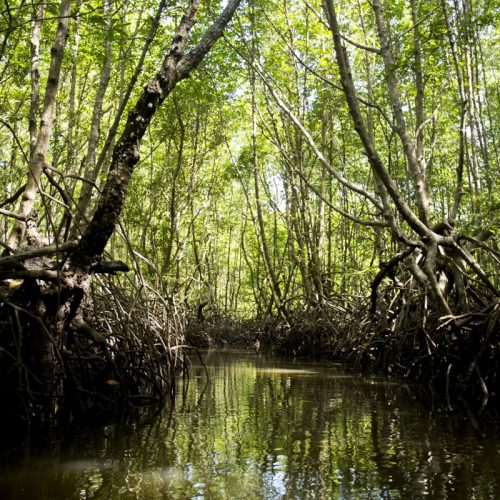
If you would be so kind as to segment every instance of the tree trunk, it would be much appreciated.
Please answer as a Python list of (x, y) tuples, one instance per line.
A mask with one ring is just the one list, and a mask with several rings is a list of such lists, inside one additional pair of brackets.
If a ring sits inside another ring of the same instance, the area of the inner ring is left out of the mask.
[(96, 212), (85, 231), (73, 256), (73, 262), (88, 267), (101, 256), (107, 243), (113, 232), (123, 208), (133, 170), (139, 159), (140, 143), (155, 112), (178, 83), (187, 78), (192, 70), (197, 67), (216, 41), (221, 37), (224, 29), (242, 0), (231, 0), (219, 18), (205, 34), (196, 47), (186, 54), (184, 53), (190, 30), (194, 24), (196, 13), (199, 7), (199, 0), (192, 0), (178, 27), (171, 46), (157, 75), (149, 81), (136, 104), (130, 111), (122, 134), (114, 149), (109, 173)]
[(111, 20), (112, 12), (112, 0), (104, 0), (103, 5), (103, 12), (105, 21), (104, 28), (104, 59), (95, 99), (84, 164), (85, 165), (83, 175), (86, 181), (82, 186), (74, 217), (71, 237), (74, 237), (80, 229), (81, 224), (86, 220), (88, 213), (93, 186), (99, 172), (96, 166), (100, 132), (100, 128), (103, 111), (104, 98), (108, 87), (111, 71), (111, 34), (112, 24)]
[(35, 13), (35, 19), (30, 39), (31, 59), (31, 88), (30, 105), (29, 122), (30, 144), (30, 156), (32, 155), (36, 144), (39, 100), (40, 68), (40, 63), (39, 59), (40, 53), (40, 34), (45, 7), (43, 2), (40, 2)]
[[(55, 41), (51, 51), (51, 61), (45, 93), (43, 110), (39, 130), (28, 165), (28, 178), (18, 213), (19, 217), (26, 220), (31, 213), (39, 187), (43, 170), (45, 166), (50, 137), (52, 131), (61, 66), (69, 28), (71, 0), (62, 0), (60, 5), (58, 26), (55, 37)], [(17, 220), (12, 229), (7, 244), (10, 249), (17, 250), (22, 241), (27, 224), (22, 220)]]

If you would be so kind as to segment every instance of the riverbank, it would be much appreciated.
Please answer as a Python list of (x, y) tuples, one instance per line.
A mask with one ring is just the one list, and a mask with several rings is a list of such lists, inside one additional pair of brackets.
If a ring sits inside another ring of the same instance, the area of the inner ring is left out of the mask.
[(500, 391), (500, 377), (498, 371), (500, 364), (500, 300), (488, 306), (462, 315), (458, 318), (441, 318), (431, 314), (427, 315), (424, 328), (415, 318), (415, 313), (406, 315), (404, 322), (392, 322), (370, 315), (366, 309), (335, 309), (316, 311), (297, 311), (289, 316), (288, 323), (279, 318), (260, 321), (218, 317), (207, 318), (202, 322), (192, 320), (187, 327), (187, 342), (200, 348), (229, 347), (255, 349), (257, 340), (259, 350), (269, 350), (282, 354), (312, 359), (322, 359), (345, 363), (349, 368), (365, 373), (373, 373), (421, 384), (437, 406), (447, 410), (465, 407), (476, 413), (488, 408), (496, 408)]

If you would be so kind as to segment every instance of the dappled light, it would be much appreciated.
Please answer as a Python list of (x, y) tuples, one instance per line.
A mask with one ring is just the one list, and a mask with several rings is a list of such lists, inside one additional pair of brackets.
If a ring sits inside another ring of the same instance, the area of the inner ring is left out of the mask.
[[(186, 405), (200, 376), (196, 363), (205, 364), (200, 350), (235, 349), (254, 354), (239, 383), (266, 381), (236, 394), (253, 416), (267, 400), (295, 383), (309, 390), (319, 378), (334, 398), (317, 412), (328, 414), (309, 456), (311, 440), (299, 438), (300, 458), (283, 431), (279, 447), (264, 454), (249, 442), (237, 440), (241, 456), (208, 434), (210, 456), (172, 441), (169, 446), (190, 456), (131, 468), (127, 477), (90, 456), (68, 458), (67, 471), (48, 464), (53, 480), (65, 488), (63, 476), (81, 477), (84, 496), (100, 490), (118, 499), (113, 477), (127, 484), (123, 493), (147, 497), (155, 489), (169, 495), (237, 497), (242, 489), (257, 497), (295, 496), (308, 486), (325, 496), (391, 496), (392, 481), (398, 496), (450, 493), (443, 472), (454, 478), (462, 464), (434, 449), (419, 447), (431, 465), (437, 453), (441, 474), (432, 479), (419, 458), (409, 454), (401, 469), (392, 458), (404, 448), (387, 449), (374, 438), (382, 427), (388, 441), (399, 438), (403, 420), (389, 408), (368, 413), (361, 407), (358, 425), (374, 430), (368, 440), (358, 428), (339, 431), (338, 412), (347, 411), (355, 392), (414, 383), (425, 405), (448, 416), (465, 415), (479, 436), (485, 414), (495, 423), (500, 391), (500, 292), (499, 15), (495, 2), (436, 0), (393, 2), (382, 0), (129, 0), (44, 1), (8, 0), (0, 9), (0, 333), (0, 420), (10, 442), (35, 434), (46, 444), (78, 422), (101, 423), (169, 409), (188, 426), (192, 415), (179, 410), (179, 394)], [(325, 362), (331, 369), (255, 362), (269, 353)], [(353, 441), (350, 467), (321, 441), (329, 428), (329, 440)], [(186, 472), (187, 464), (218, 469), (213, 485)], [(282, 399), (283, 405), (299, 405), (287, 417), (301, 421), (313, 415), (298, 413), (309, 396), (296, 401)], [(236, 404), (224, 423), (239, 426), (246, 417)], [(352, 387), (353, 373), (335, 369), (338, 364), (370, 378)], [(215, 385), (200, 389), (200, 404), (206, 404)], [(277, 439), (252, 426), (252, 439)], [(486, 478), (478, 498), (496, 485)], [(466, 487), (473, 497), (479, 491), (470, 480)], [(212, 460), (227, 453), (224, 464)]]

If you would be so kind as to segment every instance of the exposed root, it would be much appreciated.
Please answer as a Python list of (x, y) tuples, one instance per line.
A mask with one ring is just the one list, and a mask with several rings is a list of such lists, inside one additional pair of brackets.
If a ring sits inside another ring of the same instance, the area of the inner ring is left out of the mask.
[(265, 321), (257, 320), (246, 320), (228, 316), (221, 316), (216, 315), (203, 318), (202, 322), (198, 317), (190, 317), (186, 332), (186, 338), (188, 343), (194, 346), (205, 349), (220, 348), (252, 348), (257, 339), (264, 344), (269, 343), (271, 338), (272, 324)]
[(2, 399), (8, 404), (13, 417), (29, 420), (42, 415), (45, 420), (62, 417), (72, 419), (91, 412), (95, 414), (137, 405), (161, 404), (175, 391), (175, 374), (185, 366), (184, 350), (177, 347), (184, 343), (185, 326), (182, 313), (174, 302), (167, 302), (161, 296), (144, 287), (138, 288), (116, 283), (115, 278), (99, 277), (93, 285), (91, 295), (87, 298), (80, 314), (69, 324), (58, 324), (59, 317), (71, 317), (67, 308), (78, 307), (77, 295), (66, 297), (69, 293), (50, 284), (39, 285), (35, 280), (26, 280), (15, 289), (3, 291), (0, 332), (0, 366)]
[(372, 316), (367, 309), (362, 307), (342, 314), (330, 314), (326, 311), (293, 315), (294, 320), (291, 327), (283, 324), (277, 326), (275, 339), (276, 347), (282, 352), (295, 355), (322, 356), (345, 362), (354, 369), (381, 373), (418, 382), (426, 386), (436, 395), (443, 407), (450, 409), (466, 403), (478, 410), (494, 405), (500, 391), (500, 300), (495, 300), (485, 307), (479, 307), (455, 317), (439, 315), (429, 310), (426, 298), (413, 293), (412, 297), (397, 306), (394, 300), (390, 301), (384, 316)]

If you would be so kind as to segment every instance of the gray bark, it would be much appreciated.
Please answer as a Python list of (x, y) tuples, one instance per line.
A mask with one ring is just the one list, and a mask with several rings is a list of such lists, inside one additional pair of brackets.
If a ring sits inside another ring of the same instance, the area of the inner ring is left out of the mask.
[(29, 123), (30, 147), (30, 153), (32, 154), (36, 144), (38, 111), (39, 101), (40, 67), (39, 57), (40, 53), (40, 34), (44, 12), (44, 3), (41, 1), (36, 10), (34, 23), (30, 39), (31, 63), (31, 93), (30, 100)]
[[(28, 166), (28, 178), (18, 213), (20, 217), (27, 218), (33, 207), (39, 188), (41, 177), (46, 160), (50, 137), (52, 131), (55, 113), (56, 97), (59, 85), (60, 71), (69, 29), (71, 0), (62, 0), (60, 5), (58, 26), (51, 52), (51, 62), (45, 92), (43, 110), (38, 134)], [(15, 250), (19, 247), (25, 233), (26, 225), (22, 220), (17, 220), (12, 229), (7, 243), (9, 247)]]
[(70, 238), (76, 234), (88, 213), (92, 192), (92, 187), (98, 175), (98, 170), (96, 166), (98, 142), (99, 144), (101, 117), (102, 119), (104, 98), (108, 87), (111, 71), (111, 38), (110, 40), (111, 20), (112, 0), (104, 0), (103, 7), (105, 20), (104, 39), (104, 60), (101, 72), (99, 84), (96, 94), (88, 140), (86, 157), (85, 158), (85, 165), (84, 178), (88, 181), (83, 183), (77, 205), (77, 209), (74, 218), (72, 230)]
[[(402, 143), (404, 152), (410, 172), (413, 178), (416, 190), (416, 202), (420, 220), (429, 228), (428, 212), (429, 210), (429, 203), (425, 178), (425, 169), (423, 156), (418, 156), (418, 141), (413, 141), (409, 136), (403, 111), (403, 107), (395, 75), (395, 60), (391, 49), (387, 24), (383, 16), (382, 7), (379, 0), (374, 0), (372, 4), (375, 15), (377, 30), (381, 46), (380, 49), (384, 63), (385, 77), (395, 120), (395, 129)], [(416, 70), (417, 80), (417, 122), (424, 110), (419, 108), (423, 106), (421, 89), (419, 93), (418, 84), (422, 85), (422, 82), (418, 80), (419, 72)], [(417, 134), (422, 134), (421, 125), (417, 124)], [(414, 29), (418, 30), (418, 26)]]
[(340, 72), (342, 86), (353, 122), (355, 129), (359, 136), (363, 144), (368, 159), (374, 174), (384, 186), (388, 194), (395, 204), (398, 211), (412, 229), (421, 237), (429, 237), (433, 235), (425, 223), (419, 219), (404, 200), (382, 161), (373, 141), (368, 131), (360, 109), (353, 81), (352, 74), (347, 54), (343, 46), (340, 34), (340, 30), (332, 0), (324, 0), (324, 5), (332, 33), (337, 58), (337, 62)]

